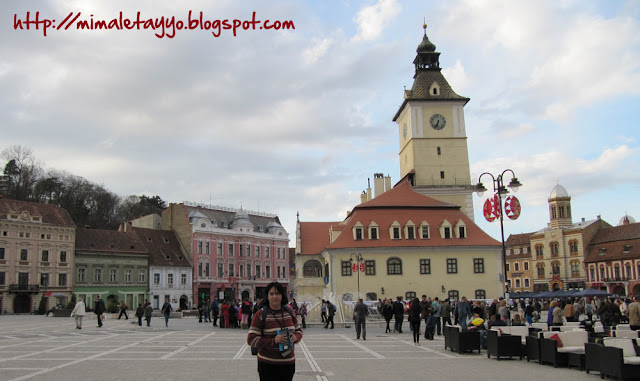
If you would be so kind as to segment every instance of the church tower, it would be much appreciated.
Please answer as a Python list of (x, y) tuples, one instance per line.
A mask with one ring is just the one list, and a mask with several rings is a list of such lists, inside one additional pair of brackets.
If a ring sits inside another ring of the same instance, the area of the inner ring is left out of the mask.
[(462, 211), (473, 220), (472, 180), (470, 172), (464, 114), (464, 107), (469, 99), (455, 93), (443, 75), (439, 63), (439, 53), (435, 51), (436, 47), (427, 37), (425, 23), (423, 41), (417, 46), (417, 54), (413, 62), (415, 66), (414, 82), (411, 90), (404, 90), (404, 101), (392, 120), (398, 124), (400, 147), (399, 155), (400, 165), (400, 177), (409, 179), (415, 191), (433, 198), (460, 206)]
[(554, 228), (563, 227), (567, 227), (572, 225), (571, 206), (571, 198), (565, 188), (558, 184), (553, 188), (548, 201), (549, 205), (550, 227)]

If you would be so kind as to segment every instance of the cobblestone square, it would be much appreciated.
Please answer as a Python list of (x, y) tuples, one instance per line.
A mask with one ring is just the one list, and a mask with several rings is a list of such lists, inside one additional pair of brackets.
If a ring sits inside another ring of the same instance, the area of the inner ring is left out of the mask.
[[(76, 330), (73, 319), (5, 315), (0, 318), (0, 381), (39, 380), (184, 380), (257, 380), (256, 359), (245, 344), (247, 330), (213, 328), (210, 323), (199, 323), (195, 318), (173, 319), (166, 328), (162, 319), (152, 319), (151, 327), (139, 326), (126, 320), (107, 319), (103, 328), (96, 328), (95, 320), (85, 319), (82, 330)], [(486, 352), (461, 355), (445, 350), (442, 336), (436, 336), (435, 341), (421, 341), (421, 346), (415, 346), (408, 328), (401, 334), (384, 334), (384, 328), (370, 325), (367, 329), (367, 341), (355, 340), (355, 329), (339, 328), (328, 330), (317, 328), (306, 329), (303, 341), (296, 346), (296, 380), (350, 380), (383, 379), (387, 380), (442, 379), (449, 377), (468, 379), (515, 380), (599, 380), (599, 374), (587, 374), (574, 369), (558, 368), (525, 361), (487, 359)]]

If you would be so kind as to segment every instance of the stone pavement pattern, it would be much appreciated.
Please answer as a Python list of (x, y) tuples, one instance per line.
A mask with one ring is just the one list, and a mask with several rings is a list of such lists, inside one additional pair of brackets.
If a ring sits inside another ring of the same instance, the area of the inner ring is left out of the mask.
[[(257, 380), (256, 359), (245, 344), (247, 331), (236, 329), (220, 329), (208, 323), (199, 323), (195, 318), (171, 319), (167, 329), (162, 319), (154, 318), (150, 327), (134, 325), (131, 320), (106, 320), (103, 328), (97, 328), (95, 319), (85, 319), (83, 329), (78, 331), (72, 318), (46, 318), (42, 316), (24, 316), (2, 315), (0, 319), (0, 381), (39, 380), (215, 380)], [(522, 380), (599, 380), (599, 374), (587, 374), (574, 369), (558, 368), (517, 360), (503, 360), (487, 359), (486, 352), (460, 355), (444, 350), (443, 336), (437, 336), (435, 341), (421, 341), (421, 346), (414, 346), (408, 326), (404, 334), (384, 334), (384, 328), (368, 326), (366, 341), (355, 340), (355, 329), (337, 328), (333, 330), (318, 328), (307, 329), (302, 342), (296, 346), (296, 380), (401, 380), (428, 379), (432, 380), (459, 379)]]

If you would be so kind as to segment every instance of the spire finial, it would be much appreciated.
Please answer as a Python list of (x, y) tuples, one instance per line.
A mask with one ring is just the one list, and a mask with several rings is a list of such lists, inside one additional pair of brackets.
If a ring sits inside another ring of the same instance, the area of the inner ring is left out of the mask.
[(427, 26), (426, 22), (426, 18), (425, 16), (423, 23), (423, 27), (425, 36), (426, 36), (426, 30)]

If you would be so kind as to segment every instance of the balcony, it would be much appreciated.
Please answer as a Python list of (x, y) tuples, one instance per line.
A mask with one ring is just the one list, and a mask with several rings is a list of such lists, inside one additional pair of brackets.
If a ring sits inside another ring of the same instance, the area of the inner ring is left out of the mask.
[(10, 284), (9, 287), (9, 292), (21, 292), (38, 293), (39, 291), (40, 286), (37, 284)]
[(632, 279), (631, 277), (627, 276), (616, 276), (614, 277), (606, 277), (602, 280), (605, 282), (619, 282), (628, 281)]

